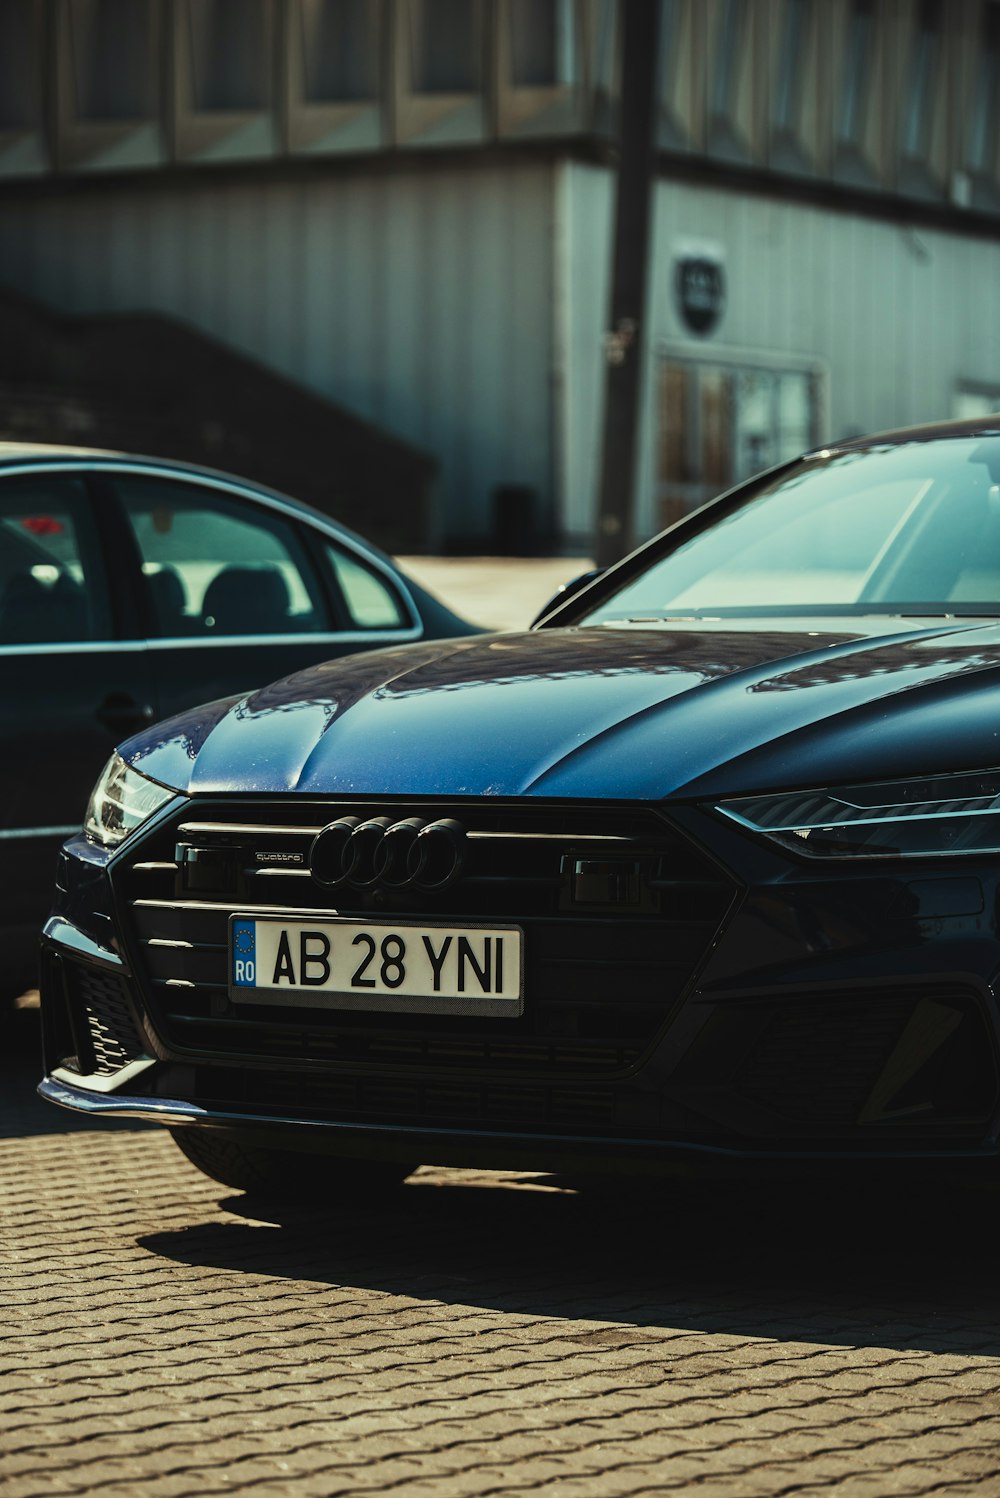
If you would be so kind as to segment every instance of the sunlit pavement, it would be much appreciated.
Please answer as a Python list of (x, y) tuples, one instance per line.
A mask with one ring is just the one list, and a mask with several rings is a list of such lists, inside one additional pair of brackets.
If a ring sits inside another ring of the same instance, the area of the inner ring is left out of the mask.
[(1000, 1287), (996, 1270), (997, 1212), (990, 1192), (880, 1198), (643, 1186), (607, 1200), (517, 1177), (425, 1169), (375, 1207), (349, 1214), (319, 1188), (313, 1210), (281, 1220), (198, 1175), (159, 1129), (95, 1129), (34, 1099), (38, 1012), (21, 1010), (5, 1029), (0, 1151), (3, 1329), (0, 1356), (0, 1485), (6, 1498), (64, 1494), (135, 1495), (400, 1493), (614, 1495), (688, 1490), (712, 1494), (1000, 1492)]
[(526, 627), (561, 586), (593, 567), (593, 562), (583, 557), (563, 558), (426, 557), (397, 557), (401, 566), (416, 580), (462, 615), (474, 622), (493, 629), (520, 629)]
[[(158, 1128), (97, 1127), (37, 1101), (38, 1011), (25, 1006), (4, 1020), (0, 1038), (0, 1485), (5, 1498), (90, 1494), (174, 1498), (226, 1492), (318, 1498), (355, 1493), (481, 1497), (539, 1491), (567, 1498), (696, 1491), (712, 1495), (1000, 1493), (1000, 1211), (992, 1191), (899, 1191), (892, 1195), (640, 1185), (607, 1198), (519, 1177), (424, 1168), (374, 1207), (350, 1211), (320, 1184), (310, 1209), (282, 1219), (200, 1176)], [(469, 616), (490, 624), (523, 624), (580, 564), (424, 560), (428, 584)]]

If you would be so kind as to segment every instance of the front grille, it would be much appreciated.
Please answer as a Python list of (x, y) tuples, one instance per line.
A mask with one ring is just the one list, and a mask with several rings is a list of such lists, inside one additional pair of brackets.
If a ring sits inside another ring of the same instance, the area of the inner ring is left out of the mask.
[(343, 1122), (419, 1123), (430, 1128), (454, 1125), (548, 1132), (571, 1130), (611, 1133), (629, 1118), (620, 1119), (616, 1090), (606, 1086), (546, 1086), (533, 1078), (496, 1081), (483, 1076), (447, 1077), (356, 1075), (318, 1072), (287, 1075), (254, 1070), (236, 1074), (207, 1067), (196, 1072), (197, 1102), (209, 1107), (237, 1107), (300, 1117), (334, 1117)]
[[(154, 1020), (170, 1044), (207, 1055), (311, 1061), (394, 1074), (434, 1072), (567, 1078), (619, 1072), (635, 1064), (668, 1019), (694, 976), (736, 894), (733, 884), (659, 813), (643, 809), (492, 802), (415, 804), (335, 803), (298, 799), (189, 802), (175, 824), (156, 829), (115, 869), (116, 888), (129, 912), (131, 944)], [(286, 911), (365, 918), (515, 923), (525, 931), (525, 1013), (515, 1019), (355, 1012), (276, 1005), (232, 1006), (227, 989), (228, 914)], [(457, 818), (468, 831), (470, 854), (460, 880), (445, 889), (324, 890), (307, 871), (308, 850), (317, 831), (340, 816)], [(587, 886), (587, 905), (574, 905), (573, 872), (581, 861), (625, 871)]]

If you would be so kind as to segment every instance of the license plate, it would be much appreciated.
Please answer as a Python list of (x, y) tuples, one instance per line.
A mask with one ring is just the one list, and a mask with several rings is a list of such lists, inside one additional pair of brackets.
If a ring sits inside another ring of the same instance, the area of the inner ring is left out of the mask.
[(523, 1012), (523, 934), (518, 927), (426, 926), (407, 921), (373, 922), (337, 918), (307, 921), (233, 914), (229, 929), (229, 996), (235, 1004), (289, 1005), (320, 1008), (516, 1017)]

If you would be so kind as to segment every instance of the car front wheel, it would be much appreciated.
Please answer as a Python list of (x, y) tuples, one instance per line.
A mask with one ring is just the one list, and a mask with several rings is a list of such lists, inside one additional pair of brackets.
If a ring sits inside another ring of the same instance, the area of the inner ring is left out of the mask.
[(274, 1198), (306, 1200), (314, 1196), (318, 1188), (348, 1193), (354, 1199), (373, 1196), (401, 1183), (414, 1168), (415, 1164), (338, 1158), (311, 1153), (299, 1153), (256, 1144), (244, 1137), (241, 1131), (195, 1127), (170, 1130), (175, 1142), (189, 1161), (210, 1178), (232, 1188)]

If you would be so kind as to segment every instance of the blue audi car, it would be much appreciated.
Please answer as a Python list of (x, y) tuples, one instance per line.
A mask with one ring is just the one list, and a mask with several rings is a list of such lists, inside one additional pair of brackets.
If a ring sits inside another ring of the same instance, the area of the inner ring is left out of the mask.
[(90, 1115), (158, 1120), (199, 1168), (232, 1187), (303, 1195), (400, 1179), (419, 1162), (575, 1172), (723, 1166), (997, 1167), (1000, 811), (1000, 419), (909, 430), (816, 450), (725, 495), (561, 600), (528, 632), (408, 644), (335, 660), (145, 728), (119, 746), (94, 789), (84, 830), (65, 844), (43, 950), (44, 1097)]

